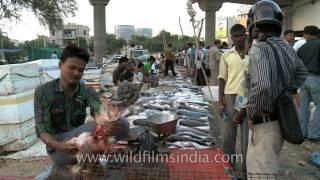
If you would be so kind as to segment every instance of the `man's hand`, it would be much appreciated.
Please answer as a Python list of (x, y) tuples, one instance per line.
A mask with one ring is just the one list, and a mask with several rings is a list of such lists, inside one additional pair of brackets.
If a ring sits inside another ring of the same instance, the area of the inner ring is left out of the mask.
[(236, 123), (238, 124), (242, 123), (244, 114), (242, 111), (239, 111), (234, 115), (232, 120)]
[(120, 129), (119, 121), (115, 121), (111, 122), (108, 122), (103, 125), (97, 125), (97, 127), (93, 135), (97, 137), (101, 137), (114, 136), (116, 132)]
[(250, 115), (248, 115), (248, 125), (249, 129), (253, 132), (254, 130), (253, 117)]
[(74, 154), (78, 152), (78, 148), (77, 148), (74, 140), (73, 139), (69, 140), (71, 139), (67, 139), (67, 140), (62, 141), (64, 142), (60, 142), (57, 148), (57, 150), (61, 151), (68, 154)]
[(218, 108), (220, 113), (223, 113), (225, 110), (225, 104), (223, 102), (219, 102), (219, 107)]
[(109, 122), (117, 121), (122, 116), (122, 112), (123, 112), (122, 108), (115, 106), (111, 101), (107, 99), (103, 99), (102, 102), (103, 106), (102, 104), (101, 110), (99, 113), (95, 114), (95, 119), (97, 124), (99, 125), (103, 125), (108, 123)]

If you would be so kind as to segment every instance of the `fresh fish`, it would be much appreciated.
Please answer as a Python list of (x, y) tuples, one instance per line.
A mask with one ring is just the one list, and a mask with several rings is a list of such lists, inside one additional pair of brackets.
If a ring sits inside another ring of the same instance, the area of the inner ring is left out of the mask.
[(130, 115), (132, 116), (128, 116), (127, 119), (129, 121), (133, 121), (137, 119), (147, 119), (147, 116), (139, 115)]
[(135, 106), (130, 106), (129, 108), (132, 113), (134, 114), (138, 114), (144, 111), (145, 109), (144, 108), (140, 106), (134, 105)]
[(180, 119), (179, 122), (181, 125), (194, 127), (197, 126), (208, 126), (209, 124), (208, 122), (204, 122), (195, 120), (187, 119)]
[(180, 115), (179, 118), (182, 119), (186, 119), (190, 120), (199, 121), (205, 123), (209, 122), (209, 118), (208, 117), (204, 117), (194, 118), (182, 115)]
[(197, 90), (201, 91), (200, 90), (200, 87), (188, 84), (183, 85), (184, 89), (185, 88)]
[(189, 103), (195, 104), (203, 106), (207, 106), (212, 107), (213, 105), (212, 104), (201, 101), (189, 101)]
[(211, 147), (207, 146), (200, 145), (194, 142), (184, 141), (186, 142), (180, 141), (178, 141), (171, 144), (178, 146), (182, 146), (186, 148), (190, 148), (201, 149), (206, 149)]
[(176, 132), (191, 132), (199, 136), (208, 136), (208, 133), (206, 133), (200, 130), (185, 126), (178, 126), (176, 130)]
[(166, 142), (169, 146), (169, 148), (186, 148), (180, 144), (170, 143), (172, 142)]
[(134, 126), (136, 127), (131, 127), (129, 130), (129, 138), (127, 139), (134, 140), (138, 139), (139, 136), (140, 138), (141, 134), (142, 134), (146, 131), (144, 127), (138, 126)]
[(189, 136), (193, 138), (201, 140), (205, 142), (208, 142), (215, 143), (215, 139), (216, 140), (214, 137), (210, 136), (200, 136), (195, 134), (191, 132), (179, 132), (174, 135), (181, 136)]
[(212, 115), (204, 113), (197, 112), (181, 109), (179, 110), (177, 110), (177, 114), (180, 115), (181, 115), (197, 118), (202, 117), (206, 117), (206, 116), (212, 121), (214, 119)]
[(177, 108), (179, 109), (183, 109), (191, 111), (203, 113), (207, 114), (211, 114), (208, 110), (200, 107), (196, 107), (195, 105), (195, 107), (182, 105)]
[(186, 141), (194, 142), (201, 145), (207, 145), (206, 143), (201, 141), (202, 140), (197, 139), (187, 136), (182, 136), (172, 135), (170, 136), (166, 139), (170, 142), (183, 141), (185, 142)]
[(166, 109), (158, 104), (144, 104), (143, 107), (147, 109), (153, 109), (161, 111), (165, 110)]
[(208, 126), (198, 126), (194, 127), (189, 127), (191, 128), (199, 130), (205, 133), (208, 133), (209, 135), (210, 131), (210, 127)]

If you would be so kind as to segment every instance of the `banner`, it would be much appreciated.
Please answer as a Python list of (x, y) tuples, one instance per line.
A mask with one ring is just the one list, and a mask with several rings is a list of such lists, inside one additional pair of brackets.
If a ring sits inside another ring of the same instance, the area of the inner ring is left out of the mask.
[(227, 18), (220, 18), (222, 19), (217, 19), (216, 22), (216, 38), (227, 38)]

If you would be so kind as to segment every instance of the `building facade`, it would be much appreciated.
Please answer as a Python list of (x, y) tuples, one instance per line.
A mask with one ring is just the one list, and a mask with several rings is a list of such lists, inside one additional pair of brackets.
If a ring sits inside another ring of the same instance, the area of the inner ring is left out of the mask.
[(115, 33), (116, 39), (132, 40), (131, 39), (132, 35), (134, 35), (135, 31), (135, 30), (134, 26), (130, 25), (116, 25), (115, 28)]
[(239, 23), (240, 24), (246, 27), (247, 27), (247, 25), (248, 13), (250, 9), (253, 6), (251, 5), (241, 5), (237, 11), (238, 12), (237, 19)]
[(320, 0), (303, 0), (305, 1), (300, 0), (296, 0), (290, 9), (287, 9), (292, 16), (292, 29), (295, 31), (303, 31), (304, 27), (310, 25), (314, 25), (318, 27), (320, 27), (320, 19), (319, 21), (320, 13)]
[(151, 28), (136, 28), (135, 30), (135, 34), (140, 36), (144, 36), (150, 38), (152, 38), (152, 33), (153, 33)]
[(77, 44), (79, 45), (80, 38), (84, 38), (88, 44), (89, 42), (89, 32), (90, 30), (88, 26), (73, 24), (74, 23), (70, 23), (68, 24), (63, 26), (63, 29), (55, 30), (50, 33), (49, 42), (53, 44), (59, 45), (60, 47), (64, 47), (71, 43), (73, 44)]

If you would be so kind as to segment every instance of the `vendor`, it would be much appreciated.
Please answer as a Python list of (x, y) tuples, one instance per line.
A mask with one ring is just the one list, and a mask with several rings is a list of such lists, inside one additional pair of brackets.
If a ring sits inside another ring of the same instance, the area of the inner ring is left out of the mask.
[[(120, 114), (118, 110), (114, 109), (108, 109), (108, 113), (104, 114), (105, 110), (96, 92), (84, 84), (80, 83), (85, 67), (89, 60), (89, 55), (86, 49), (75, 47), (77, 46), (70, 45), (64, 49), (61, 55), (59, 66), (61, 73), (61, 77), (51, 81), (36, 88), (34, 99), (34, 109), (36, 125), (35, 126), (36, 132), (39, 138), (45, 143), (48, 154), (55, 164), (61, 165), (77, 163), (76, 154), (78, 150), (75, 144), (68, 141), (74, 137), (78, 137), (82, 132), (93, 132), (96, 128), (97, 125), (105, 127), (103, 130), (106, 135), (116, 136), (116, 139), (120, 139), (126, 137), (129, 125), (126, 119), (120, 118)], [(86, 107), (90, 107), (91, 113), (95, 120), (91, 122), (85, 123), (86, 113)]]
[(128, 67), (128, 63), (129, 59), (126, 57), (121, 57), (119, 61), (119, 63), (116, 69), (114, 70), (113, 75), (113, 82), (115, 86), (118, 86), (118, 83), (120, 79), (119, 79), (121, 74), (130, 67)]
[(118, 99), (124, 101), (128, 104), (134, 103), (135, 100), (137, 100), (138, 94), (139, 93), (133, 83), (134, 74), (130, 71), (125, 71), (120, 77), (120, 83), (119, 83), (117, 95)]
[(151, 84), (152, 87), (154, 87), (158, 86), (158, 64), (156, 63), (156, 59), (152, 56), (150, 57), (151, 61), (150, 64), (151, 62), (150, 76), (149, 80)]
[(135, 69), (134, 74), (134, 80), (132, 80), (136, 83), (142, 83), (144, 80), (144, 73), (145, 75), (144, 68), (144, 64), (142, 62), (138, 62), (137, 68)]

